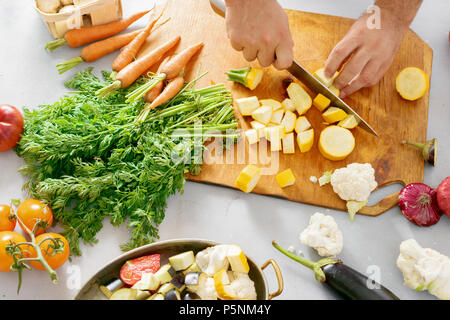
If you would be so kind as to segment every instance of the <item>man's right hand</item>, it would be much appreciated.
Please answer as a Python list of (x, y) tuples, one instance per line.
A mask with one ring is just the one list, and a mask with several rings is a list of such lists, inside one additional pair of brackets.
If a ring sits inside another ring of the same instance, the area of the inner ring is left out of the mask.
[(248, 62), (257, 59), (262, 67), (266, 67), (273, 64), (275, 68), (282, 70), (287, 68), (293, 63), (293, 41), (291, 37), (287, 16), (285, 12), (276, 0), (226, 0), (226, 21), (228, 36), (234, 49), (243, 52), (244, 57)]

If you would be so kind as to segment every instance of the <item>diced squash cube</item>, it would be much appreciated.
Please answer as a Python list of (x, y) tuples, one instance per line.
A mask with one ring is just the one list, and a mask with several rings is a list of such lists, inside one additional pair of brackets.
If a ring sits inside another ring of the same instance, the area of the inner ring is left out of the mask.
[(351, 114), (349, 114), (342, 120), (338, 123), (338, 126), (348, 129), (352, 129), (358, 126), (358, 122), (355, 116)]
[(174, 256), (169, 257), (169, 262), (174, 270), (178, 271), (186, 269), (195, 262), (195, 257), (193, 251), (188, 251), (176, 255)]
[(258, 135), (258, 139), (264, 137), (264, 128), (267, 127), (263, 124), (255, 120), (250, 123), (251, 127), (257, 131)]
[(325, 128), (320, 135), (319, 142), (318, 146), (321, 153), (325, 158), (331, 160), (336, 161), (345, 159), (353, 150), (355, 146), (355, 140), (350, 130), (337, 126), (333, 125)]
[(292, 101), (299, 115), (302, 115), (307, 112), (312, 105), (312, 100), (308, 93), (298, 84), (294, 82), (293, 82), (288, 86), (287, 91), (289, 97)]
[(285, 111), (289, 111), (294, 112), (296, 111), (296, 109), (291, 99), (287, 98), (284, 101), (283, 99), (282, 105), (285, 110)]
[(261, 99), (263, 100), (259, 100), (261, 106), (267, 105), (265, 106), (271, 106), (273, 111), (275, 111), (282, 108), (282, 104), (279, 102), (273, 99)]
[(258, 99), (255, 95), (251, 97), (244, 98), (238, 99), (236, 101), (236, 105), (238, 106), (240, 113), (244, 116), (249, 116), (253, 114), (251, 113), (260, 107), (260, 105)]
[(295, 131), (298, 133), (308, 130), (311, 126), (310, 122), (308, 120), (305, 116), (302, 116), (298, 118), (295, 124)]
[(276, 124), (280, 124), (283, 118), (284, 114), (284, 109), (278, 109), (272, 113), (272, 116), (270, 122)]
[(314, 131), (313, 129), (309, 129), (309, 130), (301, 132), (297, 134), (297, 141), (299, 148), (302, 153), (308, 152), (312, 148), (314, 140)]
[(321, 112), (322, 112), (330, 105), (331, 101), (330, 99), (319, 93), (314, 99), (313, 101), (313, 105)]
[(280, 187), (283, 188), (293, 185), (295, 182), (295, 177), (293, 174), (291, 169), (287, 169), (283, 171), (276, 176), (276, 180)]
[(282, 149), (282, 141), (281, 137), (277, 138), (275, 137), (271, 137), (270, 143), (271, 147), (271, 151), (281, 151)]
[(284, 138), (285, 135), (284, 128), (282, 125), (275, 125), (271, 126), (269, 125), (265, 130), (265, 138), (270, 141), (272, 141), (272, 139), (276, 140)]
[(259, 180), (261, 176), (262, 169), (261, 169), (254, 165), (247, 165), (240, 173), (235, 182), (236, 187), (244, 192), (248, 193), (252, 191), (256, 185)]
[(258, 134), (257, 130), (253, 129), (250, 129), (245, 131), (245, 135), (249, 144), (254, 144), (258, 142), (259, 141)]
[(273, 111), (271, 106), (270, 106), (264, 105), (266, 106), (262, 106), (253, 111), (251, 115), (252, 115), (253, 119), (258, 121), (264, 124), (268, 124), (269, 123), (272, 116)]
[(330, 78), (326, 77), (324, 73), (324, 68), (321, 68), (317, 70), (316, 71), (314, 74), (315, 77), (323, 83), (326, 87), (329, 87), (334, 84), (333, 83), (335, 79), (339, 74), (339, 72), (335, 72), (335, 74)]
[(297, 117), (296, 117), (295, 113), (290, 111), (286, 111), (283, 119), (281, 123), (281, 124), (284, 128), (284, 130), (286, 133), (291, 132), (294, 130), (295, 125)]
[(250, 90), (254, 90), (258, 85), (261, 81), (263, 76), (264, 70), (260, 68), (253, 68), (253, 66), (247, 75), (246, 79), (247, 85)]
[(325, 121), (326, 122), (331, 124), (342, 120), (347, 116), (347, 113), (343, 110), (339, 108), (335, 107), (329, 107), (322, 115), (322, 116)]
[[(230, 245), (227, 251), (227, 258), (230, 264), (231, 270), (235, 272), (244, 273), (248, 273), (250, 268), (248, 263), (247, 258), (242, 250), (239, 246), (235, 245)], [(228, 283), (225, 281), (221, 281), (225, 284), (228, 284), (230, 280), (227, 276), (228, 282)], [(227, 275), (226, 271), (224, 274)]]
[(295, 153), (295, 152), (294, 133), (292, 132), (287, 134), (286, 134), (284, 138), (282, 139), (283, 149), (283, 153), (286, 154), (291, 154)]

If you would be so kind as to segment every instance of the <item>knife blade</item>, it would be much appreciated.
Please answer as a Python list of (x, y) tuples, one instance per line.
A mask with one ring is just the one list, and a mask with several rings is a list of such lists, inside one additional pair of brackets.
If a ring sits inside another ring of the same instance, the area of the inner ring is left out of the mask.
[(374, 135), (378, 137), (378, 135), (374, 129), (347, 104), (337, 96), (328, 88), (320, 81), (304, 68), (294, 60), (291, 66), (286, 70), (308, 87), (318, 93), (320, 93), (332, 101), (330, 104), (342, 109), (348, 113), (354, 115), (359, 124), (359, 127)]
[[(359, 124), (359, 127), (374, 135), (378, 137), (378, 135), (374, 129), (360, 116), (348, 105), (330, 90), (309, 72), (304, 68), (300, 64), (294, 60), (293, 64), (286, 70), (308, 87), (318, 93), (320, 93), (326, 97), (331, 100), (331, 104), (342, 109), (348, 113), (354, 115)], [(225, 17), (225, 12), (226, 8), (223, 0), (210, 0), (210, 3), (214, 11), (220, 16)]]

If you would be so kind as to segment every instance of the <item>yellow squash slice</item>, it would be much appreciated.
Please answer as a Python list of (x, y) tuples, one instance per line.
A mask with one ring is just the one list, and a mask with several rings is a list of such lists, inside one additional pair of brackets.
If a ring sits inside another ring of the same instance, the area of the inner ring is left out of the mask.
[(281, 188), (285, 188), (285, 187), (293, 185), (295, 182), (295, 177), (293, 174), (291, 169), (287, 169), (283, 171), (276, 176), (276, 180), (280, 187)]
[(314, 139), (314, 131), (313, 129), (309, 129), (309, 130), (301, 132), (297, 134), (297, 141), (300, 151), (303, 153), (310, 151), (313, 145)]
[(347, 113), (343, 110), (339, 108), (335, 107), (329, 107), (323, 114), (322, 112), (322, 116), (325, 122), (330, 123), (334, 123), (343, 120), (347, 115)]
[(239, 246), (235, 245), (231, 245), (228, 247), (227, 254), (227, 258), (230, 264), (231, 270), (235, 272), (242, 273), (248, 273), (250, 269), (247, 259), (247, 258), (243, 251)]
[(294, 82), (293, 82), (288, 86), (287, 91), (288, 95), (295, 107), (299, 115), (302, 115), (308, 111), (312, 105), (312, 100), (308, 93), (298, 84)]
[(354, 115), (350, 114), (338, 123), (338, 126), (348, 129), (352, 129), (358, 126), (358, 121)]
[(346, 158), (353, 150), (355, 146), (355, 140), (353, 135), (350, 130), (337, 126), (328, 126), (321, 132), (319, 140), (319, 150), (323, 156), (327, 159), (335, 161), (341, 160)]
[(427, 91), (429, 87), (429, 82), (428, 77), (423, 70), (415, 67), (409, 67), (402, 70), (399, 74), (396, 79), (396, 88), (398, 92), (404, 99), (412, 101), (421, 98)]

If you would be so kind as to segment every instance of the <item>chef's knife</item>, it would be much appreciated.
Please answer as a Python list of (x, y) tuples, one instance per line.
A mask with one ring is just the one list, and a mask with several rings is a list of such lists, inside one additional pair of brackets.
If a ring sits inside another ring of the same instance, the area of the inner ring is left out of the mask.
[[(287, 69), (292, 75), (298, 79), (308, 87), (330, 99), (331, 104), (344, 110), (349, 114), (354, 115), (356, 119), (359, 123), (359, 127), (378, 137), (378, 135), (375, 130), (371, 128), (369, 124), (365, 121), (349, 106), (341, 99), (337, 96), (322, 83), (309, 72), (294, 60), (291, 66)], [(224, 17), (226, 8), (223, 0), (210, 0), (211, 5), (214, 11), (218, 14)]]

